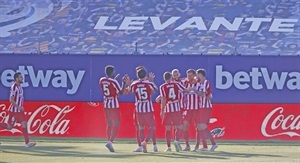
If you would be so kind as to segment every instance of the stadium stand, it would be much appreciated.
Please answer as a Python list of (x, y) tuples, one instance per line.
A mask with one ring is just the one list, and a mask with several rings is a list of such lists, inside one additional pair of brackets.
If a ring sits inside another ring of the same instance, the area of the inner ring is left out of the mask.
[[(30, 0), (0, 0), (0, 54), (12, 53), (67, 54), (160, 54), (169, 54), (200, 55), (198, 54), (219, 55), (300, 55), (300, 0), (294, 0), (178, 0), (72, 0), (42, 0), (38, 1)], [(141, 25), (132, 26), (140, 29), (130, 30), (123, 20), (137, 16), (140, 21), (131, 21)], [(265, 19), (259, 24), (258, 29), (250, 30), (254, 23), (250, 21), (251, 17), (257, 21), (259, 17)], [(198, 20), (189, 24), (195, 28), (179, 28), (190, 20)], [(222, 25), (218, 26), (216, 19), (229, 23), (227, 28)], [(289, 30), (284, 32), (277, 26), (276, 31), (276, 23), (284, 26), (280, 27)], [(103, 28), (111, 28), (118, 28), (113, 30)], [(216, 30), (212, 27), (217, 25)]]

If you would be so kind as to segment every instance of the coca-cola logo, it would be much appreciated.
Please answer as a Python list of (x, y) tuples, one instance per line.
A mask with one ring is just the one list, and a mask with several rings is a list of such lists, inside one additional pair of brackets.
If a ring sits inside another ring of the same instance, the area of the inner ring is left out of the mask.
[[(42, 105), (33, 112), (26, 112), (24, 113), (30, 116), (28, 120), (28, 130), (29, 134), (33, 134), (37, 133), (42, 135), (43, 134), (58, 135), (62, 135), (66, 133), (69, 129), (70, 119), (67, 119), (66, 116), (69, 113), (76, 107), (72, 107), (68, 105), (67, 105), (61, 108), (61, 107), (54, 105)], [(6, 110), (6, 106), (4, 104), (0, 104), (1, 113), (0, 114), (0, 121), (7, 123), (8, 123), (9, 117), (8, 113), (4, 110)], [(15, 128), (11, 130), (0, 130), (0, 132), (2, 132), (21, 133), (20, 129)], [(16, 122), (15, 127), (19, 126), (21, 125), (17, 123)]]
[(300, 136), (300, 132), (299, 134), (300, 128), (300, 115), (294, 115), (292, 114), (288, 115), (284, 115), (284, 108), (280, 107), (278, 107), (271, 111), (265, 118), (262, 123), (261, 128), (261, 133), (266, 137), (273, 137), (283, 135), (287, 135), (291, 137), (298, 136)]
[(97, 107), (101, 104), (98, 102), (87, 102), (87, 104), (93, 107)]

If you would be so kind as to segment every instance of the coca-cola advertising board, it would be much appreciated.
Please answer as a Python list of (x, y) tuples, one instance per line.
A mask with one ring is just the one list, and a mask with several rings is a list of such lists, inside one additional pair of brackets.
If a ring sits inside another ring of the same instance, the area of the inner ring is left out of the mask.
[[(109, 64), (116, 66), (116, 72), (122, 75), (127, 74), (132, 78), (136, 78), (135, 67), (143, 64), (149, 72), (153, 72), (157, 75), (154, 81), (157, 85), (163, 84), (163, 80), (162, 76), (165, 71), (170, 71), (175, 68), (181, 71), (182, 76), (186, 76), (185, 71), (190, 68), (196, 69), (201, 68), (206, 68), (207, 77), (211, 85), (214, 98), (214, 103), (268, 103), (299, 104), (300, 100), (300, 57), (296, 56), (285, 57), (269, 56), (198, 56), (186, 55), (164, 56), (160, 55), (156, 56), (118, 55), (114, 56), (110, 55), (99, 56), (83, 55), (52, 55), (45, 56), (35, 55), (0, 55), (0, 100), (8, 100), (9, 88), (13, 82), (13, 75), (15, 71), (19, 71), (24, 75), (25, 79), (22, 85), (25, 92), (25, 99), (31, 101), (102, 101), (103, 99), (99, 86), (99, 78), (104, 76), (104, 67)], [(121, 102), (134, 102), (134, 96), (121, 96)], [(158, 96), (158, 91), (153, 97)]]
[[(289, 140), (300, 141), (300, 104), (215, 104), (213, 108), (212, 116), (210, 120), (209, 128), (214, 137), (225, 140)], [(25, 102), (25, 108), (28, 121), (28, 130), (30, 134), (35, 136), (58, 137), (105, 138), (105, 128), (106, 124), (103, 111), (103, 104), (96, 102)], [(135, 138), (135, 128), (133, 119), (134, 103), (121, 103), (121, 120), (118, 138)], [(156, 134), (158, 138), (164, 138), (164, 127), (159, 116), (159, 105), (154, 103), (156, 120)], [(5, 101), (0, 101), (0, 122), (7, 122), (8, 118), (7, 108), (9, 107), (9, 102)], [(0, 130), (0, 136), (21, 136), (20, 125), (16, 124), (15, 129), (11, 130)], [(191, 124), (191, 138), (195, 137), (194, 129)]]

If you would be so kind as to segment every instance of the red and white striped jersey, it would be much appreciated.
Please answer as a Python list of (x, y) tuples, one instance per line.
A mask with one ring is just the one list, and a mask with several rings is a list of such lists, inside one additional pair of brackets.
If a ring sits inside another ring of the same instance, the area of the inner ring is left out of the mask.
[[(200, 99), (199, 95), (198, 95), (193, 91), (192, 91), (187, 94), (186, 95), (186, 105), (185, 109), (188, 110), (198, 110), (199, 108)], [(195, 90), (199, 90), (200, 88), (200, 84), (196, 82), (195, 83), (191, 83), (187, 81), (186, 80), (185, 85), (187, 89), (191, 87), (197, 89)]]
[(157, 90), (157, 89), (156, 85), (152, 82), (145, 80), (135, 80), (130, 86), (130, 91), (134, 93), (135, 95), (135, 100), (136, 112), (141, 113), (154, 112), (153, 106), (151, 98), (152, 91)]
[(10, 104), (9, 109), (10, 112), (19, 112), (21, 111), (17, 108), (19, 107), (23, 107), (24, 99), (24, 93), (22, 88), (21, 85), (17, 85), (15, 82), (11, 87), (10, 90), (10, 97), (14, 96), (14, 100), (16, 104), (18, 107), (13, 106), (15, 105)]
[[(182, 109), (186, 107), (186, 95), (182, 92), (180, 92), (179, 95), (180, 108)], [(181, 78), (181, 79), (177, 81), (178, 80), (174, 80), (174, 82), (177, 82), (183, 85), (184, 87), (185, 85), (185, 83), (187, 79), (185, 78)]]
[(183, 92), (186, 88), (181, 84), (177, 82), (166, 82), (160, 86), (160, 94), (161, 96), (166, 98), (166, 108), (165, 106), (164, 111), (165, 113), (172, 112), (176, 112), (180, 111), (180, 92)]
[(200, 83), (200, 91), (204, 92), (205, 94), (205, 96), (204, 97), (200, 97), (200, 108), (212, 108), (212, 104), (210, 99), (206, 98), (209, 96), (210, 96), (211, 92), (211, 90), (210, 86), (209, 81), (205, 79), (204, 81)]
[(102, 94), (103, 92), (104, 99), (103, 104), (104, 102), (104, 108), (119, 108), (119, 99), (118, 94), (121, 90), (121, 88), (117, 80), (112, 78), (104, 77), (102, 77), (99, 82), (100, 86), (101, 90), (102, 88)]

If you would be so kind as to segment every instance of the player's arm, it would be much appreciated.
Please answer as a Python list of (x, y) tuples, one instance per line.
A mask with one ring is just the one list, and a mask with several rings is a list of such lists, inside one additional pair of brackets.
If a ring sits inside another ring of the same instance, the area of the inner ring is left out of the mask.
[(22, 111), (23, 109), (23, 107), (19, 107), (16, 103), (14, 99), (16, 97), (13, 95), (11, 96), (10, 97), (10, 102), (13, 106), (18, 108), (18, 110)]
[(150, 72), (148, 76), (148, 80), (151, 82), (153, 82), (155, 77), (155, 74), (152, 72)]
[(11, 90), (10, 100), (9, 98), (9, 100), (12, 105), (17, 108), (19, 109), (17, 110), (23, 111), (23, 107), (18, 106), (15, 100), (15, 95), (14, 95), (16, 90)]
[(191, 89), (187, 89), (185, 86), (180, 83), (177, 83), (177, 84), (179, 91), (180, 92), (184, 93), (188, 93), (192, 90)]
[[(126, 84), (125, 78), (129, 77), (128, 76), (127, 74), (123, 76), (125, 77), (122, 78), (122, 84), (121, 91), (117, 94), (122, 95), (127, 93), (123, 93), (125, 92)], [(119, 74), (115, 77), (116, 78), (118, 78), (116, 77), (120, 75)]]
[(166, 106), (166, 97), (162, 96), (161, 99), (161, 110), (160, 115), (162, 119), (164, 116), (164, 109)]
[(202, 97), (205, 96), (206, 92), (200, 91), (200, 87), (199, 83), (196, 87), (190, 88), (191, 90), (192, 91), (196, 93), (198, 95)]
[(132, 88), (133, 90), (133, 84), (132, 86), (133, 81), (132, 78), (131, 80), (129, 76), (128, 76), (124, 78), (125, 86), (124, 94), (132, 94), (133, 93)]
[(158, 97), (154, 100), (158, 103), (161, 103), (161, 98), (162, 98), (160, 94), (159, 96), (156, 96)]

